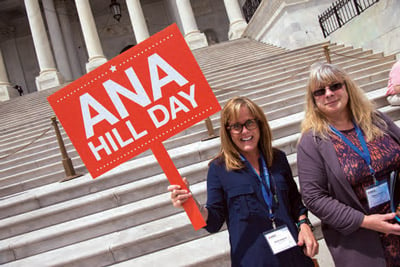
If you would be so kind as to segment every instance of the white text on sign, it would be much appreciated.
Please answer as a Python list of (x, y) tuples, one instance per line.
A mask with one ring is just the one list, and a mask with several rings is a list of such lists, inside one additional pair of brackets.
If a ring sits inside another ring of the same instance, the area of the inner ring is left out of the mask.
[[(188, 88), (178, 91), (176, 95), (169, 97), (169, 106), (159, 104), (151, 105), (163, 96), (162, 91), (162, 87), (174, 81), (180, 87), (189, 84), (188, 80), (156, 53), (148, 56), (148, 67), (150, 76), (152, 93), (152, 101), (132, 67), (126, 68), (125, 73), (131, 85), (133, 90), (124, 87), (110, 79), (104, 82), (103, 86), (108, 96), (112, 102), (118, 114), (113, 113), (88, 93), (86, 93), (80, 96), (80, 103), (84, 126), (87, 139), (95, 139), (88, 142), (88, 145), (93, 155), (97, 161), (101, 160), (100, 152), (104, 152), (108, 155), (149, 134), (145, 129), (138, 130), (137, 125), (134, 126), (131, 119), (135, 114), (129, 114), (120, 97), (122, 96), (143, 108), (145, 108), (154, 126), (158, 128), (177, 118), (177, 112), (188, 112), (198, 106), (195, 97), (195, 83)], [(114, 125), (124, 119), (128, 119), (123, 124), (119, 124), (119, 127), (126, 127), (131, 136), (121, 137), (119, 129), (115, 127), (106, 132), (99, 135), (95, 135), (94, 125), (103, 122), (107, 122), (110, 126)], [(166, 75), (160, 78), (159, 69), (161, 69)], [(90, 110), (94, 110), (96, 115), (92, 116)]]

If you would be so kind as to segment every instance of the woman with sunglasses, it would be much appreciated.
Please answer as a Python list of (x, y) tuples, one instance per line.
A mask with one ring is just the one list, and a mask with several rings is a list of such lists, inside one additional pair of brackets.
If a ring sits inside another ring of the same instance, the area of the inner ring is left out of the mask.
[[(232, 266), (314, 266), (310, 257), (314, 256), (318, 251), (318, 244), (312, 232), (312, 226), (307, 218), (307, 211), (303, 204), (286, 157), (284, 153), (272, 147), (272, 142), (271, 130), (262, 109), (246, 97), (235, 97), (227, 102), (221, 113), (221, 126), (220, 130), (221, 146), (219, 154), (210, 162), (207, 179), (207, 204), (199, 208), (207, 224), (205, 229), (211, 233), (218, 232), (226, 221), (230, 238)], [(171, 185), (167, 188), (171, 193), (171, 199), (174, 206), (179, 208), (188, 198), (193, 197), (191, 193), (181, 189), (178, 185)]]
[(302, 124), (302, 134), (297, 150), (298, 173), (303, 200), (310, 211), (321, 219), (323, 235), (333, 257), (336, 266), (352, 266), (400, 266), (400, 225), (394, 222), (395, 214), (391, 212), (390, 204), (389, 179), (391, 172), (400, 168), (400, 129), (386, 116), (375, 109), (364, 93), (344, 71), (335, 65), (319, 62), (311, 67), (306, 94), (306, 105), (305, 118)]

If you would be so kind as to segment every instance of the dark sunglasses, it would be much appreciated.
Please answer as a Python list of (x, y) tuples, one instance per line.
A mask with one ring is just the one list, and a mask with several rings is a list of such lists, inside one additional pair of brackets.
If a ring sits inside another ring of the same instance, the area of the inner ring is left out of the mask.
[(229, 125), (226, 127), (228, 131), (229, 131), (233, 134), (239, 134), (242, 132), (243, 128), (243, 126), (246, 127), (247, 130), (252, 130), (256, 128), (257, 128), (258, 124), (256, 119), (248, 119), (250, 120), (246, 120), (243, 124), (239, 123), (236, 123)]
[[(326, 90), (325, 87), (323, 88), (321, 88), (314, 91), (312, 93), (314, 97), (322, 96), (326, 94)], [(329, 90), (333, 92), (338, 90), (342, 88), (343, 87), (343, 83), (334, 83), (336, 84), (329, 85)]]

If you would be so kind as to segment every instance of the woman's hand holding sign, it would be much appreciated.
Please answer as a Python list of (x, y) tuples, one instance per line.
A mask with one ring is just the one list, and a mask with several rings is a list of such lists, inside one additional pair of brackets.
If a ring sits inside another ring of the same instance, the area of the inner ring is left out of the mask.
[[(173, 206), (178, 208), (183, 206), (182, 205), (182, 204), (187, 201), (188, 198), (192, 197), (192, 195), (190, 191), (183, 189), (181, 189), (181, 186), (177, 185), (169, 185), (167, 190), (171, 192), (171, 200), (173, 204)], [(186, 178), (183, 178), (183, 180), (187, 187), (189, 188), (189, 185)]]
[[(185, 178), (184, 176), (183, 181), (188, 189), (182, 189), (181, 186), (175, 184), (171, 185), (169, 185), (167, 189), (171, 192), (171, 196), (170, 196), (173, 206), (177, 208), (183, 208), (184, 203), (190, 198), (194, 197), (193, 196), (189, 188), (189, 184), (186, 177)], [(195, 201), (199, 209), (204, 220), (206, 221), (208, 216), (207, 208), (203, 206), (202, 206), (193, 198)]]

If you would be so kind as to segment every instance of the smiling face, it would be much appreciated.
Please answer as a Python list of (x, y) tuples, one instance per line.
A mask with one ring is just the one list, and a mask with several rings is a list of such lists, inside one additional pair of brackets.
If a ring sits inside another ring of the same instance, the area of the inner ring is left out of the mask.
[(221, 126), (220, 130), (221, 148), (219, 156), (223, 159), (227, 170), (237, 170), (245, 167), (241, 159), (239, 154), (245, 156), (248, 161), (252, 160), (253, 162), (258, 160), (260, 153), (263, 155), (268, 167), (272, 166), (273, 158), (272, 133), (263, 109), (248, 98), (240, 96), (236, 96), (229, 100), (222, 109), (220, 118)]
[(339, 84), (336, 82), (332, 83), (321, 87), (315, 91), (319, 90), (323, 88), (325, 89), (325, 94), (317, 96), (314, 96), (314, 100), (316, 105), (321, 112), (329, 119), (333, 119), (341, 116), (345, 114), (347, 115), (348, 107), (349, 95), (348, 95), (345, 83), (342, 83), (341, 88), (333, 88), (337, 90), (332, 91), (330, 88), (332, 84)]
[(312, 127), (316, 127), (320, 130), (325, 127), (326, 123), (332, 124), (343, 123), (347, 124), (352, 118), (351, 108), (357, 98), (354, 97), (355, 91), (359, 90), (358, 88), (349, 76), (342, 69), (335, 65), (326, 63), (314, 63), (310, 69), (310, 74), (307, 87), (307, 103), (306, 118), (311, 119), (309, 122)]
[[(249, 130), (244, 125), (240, 133), (232, 131), (231, 129), (230, 134), (233, 143), (234, 143), (241, 154), (247, 158), (249, 156), (258, 156), (259, 152), (258, 149), (258, 145), (260, 138), (260, 130), (258, 126), (251, 130)], [(232, 125), (238, 123), (242, 125), (246, 123), (246, 121), (256, 119), (251, 113), (247, 106), (242, 106), (236, 120), (229, 121), (229, 125)], [(252, 126), (248, 128), (253, 128)]]

